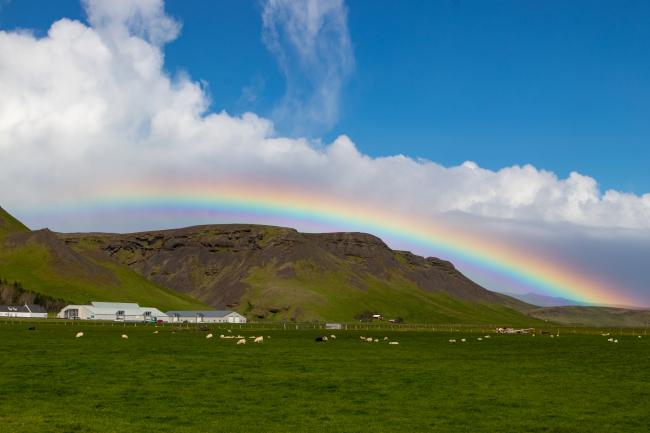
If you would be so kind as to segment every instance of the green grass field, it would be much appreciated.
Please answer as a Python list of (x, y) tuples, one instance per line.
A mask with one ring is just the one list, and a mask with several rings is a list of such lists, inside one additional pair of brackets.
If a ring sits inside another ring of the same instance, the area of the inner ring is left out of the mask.
[[(67, 325), (53, 321), (35, 323), (36, 330), (27, 330), (32, 324), (0, 321), (0, 389), (0, 430), (10, 432), (307, 432), (647, 432), (650, 421), (650, 336), (617, 335), (618, 344), (608, 343), (606, 336), (574, 334), (564, 329), (560, 337), (499, 335), (478, 342), (480, 334), (467, 332), (335, 331), (337, 340), (317, 344), (313, 337), (333, 331), (232, 329), (235, 334), (272, 336), (260, 345), (237, 346), (234, 341), (217, 338), (226, 330), (210, 327), (216, 338), (209, 340), (193, 326), (173, 333), (167, 326), (154, 336), (152, 326), (101, 325), (79, 322)], [(397, 340), (400, 345), (361, 343), (360, 335)], [(465, 337), (468, 342), (451, 344), (448, 339)], [(73, 338), (80, 329), (86, 334), (80, 339)], [(129, 340), (119, 338), (127, 332)]]

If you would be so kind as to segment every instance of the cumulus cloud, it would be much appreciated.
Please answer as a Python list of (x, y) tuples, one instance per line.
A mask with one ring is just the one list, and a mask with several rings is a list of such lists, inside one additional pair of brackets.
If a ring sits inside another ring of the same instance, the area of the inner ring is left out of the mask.
[[(165, 14), (161, 0), (115, 1), (84, 0), (89, 23), (64, 19), (54, 22), (44, 38), (23, 32), (0, 31), (0, 198), (2, 206), (29, 217), (31, 207), (55, 206), (62, 200), (93, 198), (106, 184), (147, 182), (153, 179), (218, 181), (225, 179), (253, 179), (280, 184), (301, 184), (320, 192), (429, 218), (460, 214), (473, 218), (473, 224), (500, 234), (519, 225), (546, 232), (581, 230), (585, 238), (593, 238), (591, 231), (613, 233), (621, 228), (646, 241), (650, 226), (650, 194), (637, 195), (616, 191), (601, 191), (595, 179), (574, 172), (562, 180), (553, 173), (527, 165), (488, 170), (471, 161), (451, 167), (402, 155), (373, 158), (360, 152), (350, 138), (344, 135), (327, 144), (312, 139), (283, 137), (276, 132), (273, 121), (249, 112), (240, 116), (207, 112), (210, 101), (201, 84), (186, 76), (170, 77), (164, 70), (164, 44), (179, 35), (180, 24)], [(293, 110), (305, 101), (306, 122), (323, 113), (327, 124), (335, 121), (340, 87), (353, 65), (344, 7), (341, 1), (290, 3), (278, 0), (269, 0), (264, 7), (265, 39), (289, 77), (292, 73), (287, 55), (298, 57), (302, 75), (324, 68), (310, 84), (315, 97), (304, 99), (290, 88), (284, 103)], [(53, 228), (75, 231), (74, 220)], [(499, 228), (479, 221), (501, 221)], [(523, 239), (535, 239), (529, 232)]]
[(308, 0), (304, 1), (280, 0), (267, 0), (264, 5), (263, 16), (263, 40), (269, 50), (276, 58), (279, 66), (286, 79), (287, 90), (285, 95), (274, 111), (274, 120), (284, 126), (292, 125), (289, 129), (295, 133), (302, 133), (329, 128), (334, 124), (338, 117), (340, 94), (343, 86), (354, 69), (354, 57), (347, 24), (347, 11), (343, 0)]

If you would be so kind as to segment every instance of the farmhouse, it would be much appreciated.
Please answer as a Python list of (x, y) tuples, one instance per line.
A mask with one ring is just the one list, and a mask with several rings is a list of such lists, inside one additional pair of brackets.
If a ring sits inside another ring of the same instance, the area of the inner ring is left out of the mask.
[(0, 317), (25, 318), (47, 318), (47, 312), (43, 306), (30, 304), (26, 304), (22, 306), (0, 306)]
[(246, 323), (247, 319), (238, 313), (231, 311), (168, 311), (167, 314), (172, 323)]
[(169, 317), (164, 313), (157, 309), (152, 307), (141, 307), (135, 303), (94, 302), (89, 305), (69, 305), (62, 309), (57, 315), (58, 318), (70, 319), (93, 320), (105, 320), (127, 322), (144, 322), (169, 321)]

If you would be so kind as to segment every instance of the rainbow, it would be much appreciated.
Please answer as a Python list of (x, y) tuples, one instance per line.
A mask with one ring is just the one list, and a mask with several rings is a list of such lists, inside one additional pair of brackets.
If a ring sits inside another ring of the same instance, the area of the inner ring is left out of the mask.
[(632, 305), (636, 303), (609, 283), (592, 277), (584, 272), (570, 267), (550, 257), (541, 255), (510, 244), (506, 241), (461, 230), (431, 219), (424, 219), (315, 192), (305, 188), (260, 184), (240, 182), (165, 184), (161, 182), (155, 184), (115, 185), (90, 200), (65, 204), (58, 209), (64, 212), (84, 210), (101, 213), (110, 210), (128, 211), (147, 214), (197, 214), (214, 216), (235, 215), (238, 219), (233, 222), (248, 222), (242, 219), (252, 215), (289, 224), (293, 221), (346, 230), (351, 228), (363, 230), (381, 237), (398, 240), (428, 251), (434, 251), (442, 257), (457, 263), (461, 262), (471, 269), (481, 270), (551, 296), (560, 296), (587, 302), (615, 305)]

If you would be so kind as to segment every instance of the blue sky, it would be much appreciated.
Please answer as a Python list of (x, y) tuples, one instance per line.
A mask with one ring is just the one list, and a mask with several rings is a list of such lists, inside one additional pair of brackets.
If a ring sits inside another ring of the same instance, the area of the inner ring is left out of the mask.
[[(338, 121), (328, 129), (313, 132), (327, 141), (342, 133), (351, 137), (362, 152), (374, 156), (402, 153), (452, 166), (469, 159), (490, 170), (526, 162), (564, 177), (574, 170), (596, 178), (602, 187), (641, 194), (650, 191), (650, 178), (647, 174), (650, 152), (650, 5), (649, 1), (490, 1), (419, 1), (407, 2), (354, 0), (347, 2), (350, 35), (353, 46), (356, 68), (343, 90)], [(236, 114), (249, 110), (268, 117), (285, 90), (285, 82), (275, 60), (262, 41), (261, 4), (257, 1), (229, 1), (169, 0), (165, 10), (184, 24), (180, 37), (165, 47), (166, 69), (173, 74), (186, 70), (193, 79), (207, 82), (213, 101), (212, 110)], [(0, 13), (0, 25), (3, 29), (28, 28), (43, 33), (53, 21), (63, 17), (85, 19), (78, 0), (5, 0)], [(278, 123), (279, 133), (290, 134), (289, 130)]]
[[(48, 227), (58, 231), (133, 231), (225, 222), (270, 223), (270, 215), (243, 222), (226, 213), (207, 214), (198, 208), (142, 209), (144, 219), (110, 198), (139, 191), (145, 196), (167, 195), (170, 185), (193, 198), (223, 185), (270, 186), (277, 195), (297, 187), (306, 194), (387, 211), (436, 224), (448, 224), (479, 237), (535, 253), (610, 285), (631, 303), (650, 305), (646, 276), (650, 245), (650, 178), (647, 174), (650, 102), (650, 2), (460, 1), (257, 0), (251, 1), (145, 0), (0, 0), (0, 160), (0, 204), (33, 228)], [(462, 258), (434, 250), (415, 251), (450, 259), (485, 287), (508, 291), (545, 290), (517, 280), (506, 284), (501, 275), (463, 267)], [(298, 219), (288, 224), (300, 230), (313, 230), (313, 221)], [(373, 226), (352, 228), (343, 221), (331, 230), (373, 230)]]

